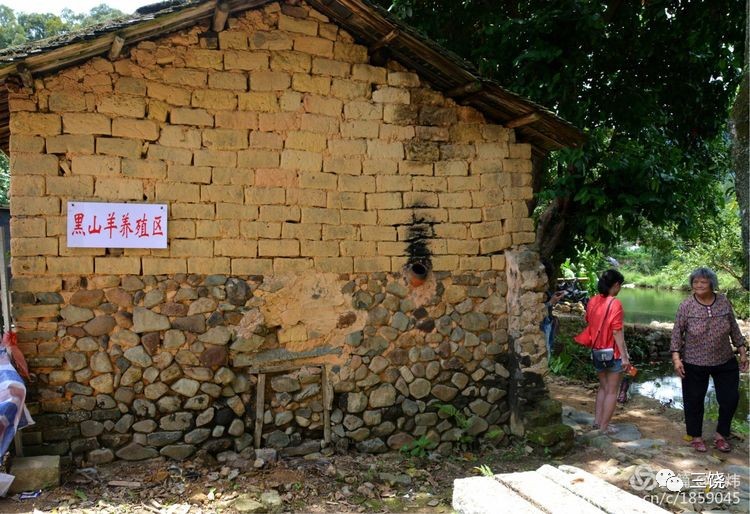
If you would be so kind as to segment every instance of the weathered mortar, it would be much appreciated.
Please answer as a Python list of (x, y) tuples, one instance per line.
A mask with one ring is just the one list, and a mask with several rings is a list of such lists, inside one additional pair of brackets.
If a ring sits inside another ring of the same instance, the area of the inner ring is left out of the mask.
[[(252, 442), (256, 378), (247, 369), (290, 363), (305, 368), (269, 376), (264, 444), (296, 448), (303, 437), (320, 438), (323, 382), (318, 365), (327, 365), (335, 398), (331, 418), (333, 439), (370, 452), (399, 447), (422, 434), (446, 452), (457, 439), (457, 420), (438, 409), (440, 402), (454, 405), (468, 419), (471, 436), (496, 428), (523, 433), (522, 411), (543, 397), (544, 346), (540, 332), (542, 277), (537, 255), (522, 246), (535, 240), (526, 202), (531, 198), (531, 145), (516, 142), (514, 131), (486, 122), (480, 112), (449, 100), (396, 63), (371, 66), (366, 49), (314, 10), (273, 4), (231, 19), (215, 50), (201, 47), (200, 26), (154, 41), (142, 42), (115, 63), (100, 58), (36, 81), (34, 89), (11, 93), (11, 220), (14, 314), (23, 348), (40, 380), (35, 393), (41, 408), (38, 431), (25, 434), (30, 452), (71, 453), (89, 462), (163, 454), (182, 459), (198, 450), (243, 449)], [(67, 200), (162, 202), (169, 204), (169, 248), (165, 250), (67, 249), (65, 226)], [(402, 276), (405, 263), (426, 258), (433, 272), (427, 284), (411, 290)]]

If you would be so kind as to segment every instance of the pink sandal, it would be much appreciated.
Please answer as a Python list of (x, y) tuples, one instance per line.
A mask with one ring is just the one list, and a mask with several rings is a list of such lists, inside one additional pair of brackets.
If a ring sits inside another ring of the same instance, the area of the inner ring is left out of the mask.
[(707, 450), (705, 443), (702, 439), (700, 439), (694, 438), (690, 443), (690, 444), (694, 449), (695, 451), (700, 452), (706, 452)]
[(716, 438), (714, 441), (714, 447), (718, 450), (722, 452), (727, 453), (731, 451), (731, 447), (729, 443), (723, 438)]

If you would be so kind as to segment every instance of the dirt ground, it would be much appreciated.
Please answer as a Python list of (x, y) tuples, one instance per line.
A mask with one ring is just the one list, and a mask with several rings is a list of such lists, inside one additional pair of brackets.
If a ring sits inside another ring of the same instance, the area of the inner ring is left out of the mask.
[[(628, 491), (629, 474), (622, 471), (634, 462), (618, 462), (603, 450), (589, 446), (578, 436), (573, 450), (558, 460), (531, 452), (523, 440), (507, 440), (497, 447), (475, 448), (446, 457), (421, 457), (395, 453), (374, 456), (354, 454), (325, 457), (284, 459), (266, 468), (256, 469), (247, 464), (196, 459), (180, 463), (162, 459), (132, 463), (118, 462), (68, 473), (59, 487), (42, 493), (37, 499), (20, 500), (16, 497), (0, 499), (0, 513), (104, 514), (110, 513), (199, 514), (252, 511), (256, 499), (283, 512), (413, 512), (450, 513), (453, 479), (478, 475), (478, 466), (486, 465), (495, 473), (538, 469), (543, 464), (570, 464), (584, 469)], [(663, 439), (668, 444), (647, 462), (654, 468), (693, 471), (730, 465), (746, 466), (748, 462), (747, 440), (733, 439), (733, 453), (708, 452), (707, 460), (697, 460), (683, 439), (684, 429), (681, 411), (662, 407), (658, 401), (636, 396), (615, 413), (614, 424), (635, 423), (644, 438)], [(594, 412), (594, 386), (552, 377), (547, 381), (551, 396), (579, 411)]]

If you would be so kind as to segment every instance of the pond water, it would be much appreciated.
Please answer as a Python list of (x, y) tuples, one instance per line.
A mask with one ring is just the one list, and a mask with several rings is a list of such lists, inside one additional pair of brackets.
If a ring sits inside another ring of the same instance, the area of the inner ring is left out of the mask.
[[(641, 369), (635, 381), (630, 388), (630, 392), (659, 400), (664, 405), (682, 410), (683, 406), (681, 382), (680, 378), (675, 375), (671, 364), (667, 363), (651, 368)], [(741, 372), (740, 379), (740, 399), (735, 419), (750, 421), (750, 375)], [(717, 419), (718, 413), (718, 405), (712, 379), (710, 381), (706, 401), (705, 417), (712, 419)]]
[(663, 289), (643, 288), (622, 288), (617, 298), (622, 302), (625, 316), (624, 322), (631, 323), (648, 324), (652, 321), (673, 322), (679, 305), (690, 293), (686, 291), (679, 291)]

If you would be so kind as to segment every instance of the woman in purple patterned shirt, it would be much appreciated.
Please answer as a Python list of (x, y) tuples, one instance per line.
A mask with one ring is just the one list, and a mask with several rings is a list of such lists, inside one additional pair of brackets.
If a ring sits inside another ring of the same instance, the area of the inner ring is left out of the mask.
[[(715, 448), (723, 452), (729, 452), (731, 448), (727, 440), (730, 434), (731, 421), (739, 402), (739, 371), (748, 371), (748, 360), (745, 341), (740, 331), (731, 305), (726, 296), (714, 292), (718, 287), (717, 275), (709, 268), (701, 267), (692, 272), (689, 279), (693, 294), (682, 302), (678, 309), (671, 339), (672, 358), (675, 371), (682, 379), (684, 410), (687, 435), (691, 437), (691, 444), (697, 452), (706, 452), (706, 445), (702, 437), (704, 403), (709, 377), (713, 378), (719, 410), (719, 415), (714, 442)], [(740, 358), (739, 366), (731, 343), (738, 347)]]

